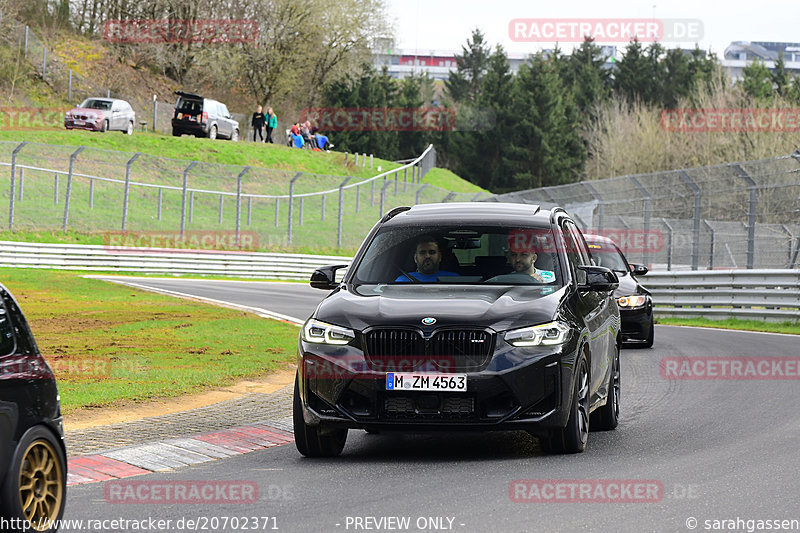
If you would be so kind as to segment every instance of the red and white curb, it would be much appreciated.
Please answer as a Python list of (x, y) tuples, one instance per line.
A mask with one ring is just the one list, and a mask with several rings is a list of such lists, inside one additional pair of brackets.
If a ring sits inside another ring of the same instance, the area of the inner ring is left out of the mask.
[(95, 454), (69, 457), (68, 462), (67, 486), (105, 481), (168, 470), (291, 443), (295, 441), (292, 433), (265, 424), (257, 424), (210, 433), (121, 448)]

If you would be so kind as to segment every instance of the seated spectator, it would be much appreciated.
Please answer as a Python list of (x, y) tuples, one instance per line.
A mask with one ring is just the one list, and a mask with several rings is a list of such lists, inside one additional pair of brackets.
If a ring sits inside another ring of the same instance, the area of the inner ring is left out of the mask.
[(293, 146), (296, 148), (303, 148), (305, 144), (305, 142), (302, 136), (298, 134), (291, 133), (292, 143), (293, 141)]

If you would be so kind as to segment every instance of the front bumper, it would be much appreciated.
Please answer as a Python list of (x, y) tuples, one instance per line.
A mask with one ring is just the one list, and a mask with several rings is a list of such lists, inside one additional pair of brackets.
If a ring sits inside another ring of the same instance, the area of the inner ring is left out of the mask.
[(102, 124), (102, 120), (93, 120), (79, 121), (77, 124), (75, 120), (65, 120), (64, 125), (66, 129), (80, 129), (92, 131), (100, 131)]
[(636, 341), (639, 340), (644, 341), (649, 337), (651, 325), (653, 324), (653, 309), (652, 302), (648, 300), (644, 306), (632, 309), (620, 308), (621, 326), (621, 333), (624, 341), (632, 340)]
[[(574, 377), (575, 348), (569, 344), (555, 347), (516, 348), (506, 344), (497, 348), (487, 367), (480, 371), (467, 372), (467, 392), (431, 392), (386, 390), (386, 367), (379, 371), (372, 368), (360, 350), (350, 347), (319, 345), (299, 341), (298, 366), (304, 418), (307, 424), (338, 428), (414, 431), (491, 430), (523, 430), (542, 434), (549, 428), (564, 427), (567, 422)], [(428, 370), (418, 372), (437, 373)]]

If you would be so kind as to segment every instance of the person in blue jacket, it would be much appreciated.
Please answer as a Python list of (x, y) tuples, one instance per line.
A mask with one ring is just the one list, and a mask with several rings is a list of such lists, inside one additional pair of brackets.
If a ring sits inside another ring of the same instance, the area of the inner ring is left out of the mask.
[(419, 238), (416, 243), (416, 247), (414, 255), (414, 261), (417, 266), (417, 270), (406, 275), (404, 274), (394, 280), (398, 282), (408, 282), (412, 281), (408, 276), (410, 276), (419, 281), (428, 282), (437, 282), (439, 277), (450, 276), (458, 276), (459, 274), (449, 271), (439, 270), (443, 255), (438, 242), (433, 236), (426, 235)]

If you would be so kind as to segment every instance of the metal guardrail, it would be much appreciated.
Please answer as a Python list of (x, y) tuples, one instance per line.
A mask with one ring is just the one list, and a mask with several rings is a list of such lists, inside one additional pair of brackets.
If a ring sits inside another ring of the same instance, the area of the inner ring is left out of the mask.
[[(217, 275), (307, 281), (315, 269), (325, 264), (349, 264), (352, 258), (340, 256), (247, 252), (226, 252), (156, 248), (144, 248), (92, 245), (52, 244), (0, 241), (0, 267), (96, 271), (121, 273)], [(793, 321), (800, 321), (800, 270), (763, 270), (675, 271), (650, 272), (642, 281), (653, 294), (656, 316), (725, 318), (729, 317)]]
[(234, 276), (307, 281), (315, 269), (324, 264), (342, 264), (351, 262), (349, 257), (274, 253), (242, 252), (226, 252), (153, 248), (141, 248), (95, 245), (43, 244), (7, 241), (0, 241), (0, 267), (53, 269), (152, 274), (188, 274)]
[(754, 269), (748, 270), (691, 271), (683, 272), (651, 272), (641, 280), (652, 293), (655, 304), (656, 316), (685, 317), (702, 317), (718, 319), (731, 318), (789, 321), (800, 321), (800, 270)]

